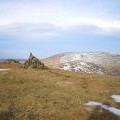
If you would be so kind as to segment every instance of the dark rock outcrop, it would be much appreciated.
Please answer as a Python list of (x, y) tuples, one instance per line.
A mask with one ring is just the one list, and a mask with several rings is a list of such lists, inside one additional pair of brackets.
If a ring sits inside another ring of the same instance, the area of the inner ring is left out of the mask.
[(22, 68), (27, 68), (25, 69), (29, 68), (40, 69), (45, 69), (45, 68), (44, 64), (40, 61), (39, 60), (39, 59), (32, 55), (34, 54), (30, 53), (30, 55), (28, 59), (29, 60), (26, 60), (24, 64), (23, 63)]
[(13, 59), (9, 59), (5, 60), (5, 63), (10, 64), (20, 63), (18, 62), (20, 61)]

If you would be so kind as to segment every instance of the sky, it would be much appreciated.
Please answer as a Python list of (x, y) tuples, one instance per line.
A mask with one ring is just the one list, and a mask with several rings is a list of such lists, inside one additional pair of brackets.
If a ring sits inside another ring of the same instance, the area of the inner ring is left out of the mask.
[(35, 55), (40, 58), (44, 58), (56, 54), (66, 52), (86, 52), (90, 51), (99, 52), (108, 52), (118, 54), (120, 54), (120, 0), (0, 0), (0, 58), (24, 58), (28, 57), (29, 53), (31, 52)]

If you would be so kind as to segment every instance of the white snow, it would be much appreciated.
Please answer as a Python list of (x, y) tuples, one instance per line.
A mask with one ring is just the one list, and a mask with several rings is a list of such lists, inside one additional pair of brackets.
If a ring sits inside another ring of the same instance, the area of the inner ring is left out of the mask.
[(11, 69), (9, 69), (0, 69), (0, 71), (7, 71)]
[(60, 62), (61, 63), (63, 63), (75, 61), (80, 61), (92, 63), (102, 65), (108, 65), (114, 63), (112, 62), (117, 62), (119, 65), (120, 63), (119, 61), (120, 59), (116, 54), (116, 56), (112, 54), (100, 52), (73, 52), (71, 53), (66, 54), (62, 56), (61, 55)]
[(103, 69), (94, 65), (93, 67), (93, 64), (88, 63), (80, 61), (81, 62), (77, 61), (76, 62), (64, 63), (62, 65), (61, 69), (68, 71), (82, 72), (91, 73), (93, 73), (102, 74), (100, 75), (104, 74), (104, 71), (102, 70)]
[(63, 65), (64, 64), (69, 63), (69, 66), (66, 67), (66, 66), (62, 69), (66, 70), (70, 69), (72, 71), (78, 72), (77, 71), (89, 73), (95, 73), (103, 75), (103, 74), (107, 74), (107, 71), (105, 71), (106, 66), (110, 66), (114, 64), (112, 63), (116, 63), (119, 67), (120, 65), (120, 56), (107, 53), (101, 52), (70, 52), (72, 53), (62, 54), (64, 55), (60, 56), (59, 63)]
[(85, 62), (80, 62), (81, 65), (86, 65)]
[(98, 106), (106, 110), (107, 110), (112, 113), (118, 116), (120, 116), (120, 109), (114, 108), (116, 107), (111, 107), (107, 105), (105, 105), (99, 102), (90, 101), (84, 105), (93, 107)]
[(86, 62), (92, 62), (99, 61), (100, 62), (101, 55), (102, 57), (107, 56), (101, 53), (94, 53), (90, 52), (92, 53), (88, 52), (84, 53), (80, 52), (78, 53), (71, 53), (66, 55), (62, 57), (61, 58), (60, 62), (63, 63), (67, 62), (80, 60)]
[(93, 106), (91, 107), (97, 106), (101, 106), (103, 104), (99, 102), (89, 101), (89, 102), (84, 104), (87, 106)]
[(120, 103), (120, 95), (113, 95), (111, 96), (115, 101), (116, 102)]
[(66, 63), (63, 68), (64, 70), (69, 71), (71, 70), (71, 66), (70, 65)]

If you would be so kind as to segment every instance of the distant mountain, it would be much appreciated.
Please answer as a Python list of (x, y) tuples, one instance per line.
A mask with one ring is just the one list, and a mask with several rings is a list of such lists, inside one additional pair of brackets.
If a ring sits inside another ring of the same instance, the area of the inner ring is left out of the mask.
[(103, 52), (70, 52), (66, 53), (63, 53), (52, 56), (42, 60), (43, 63), (48, 66), (48, 67), (61, 69), (70, 71), (81, 72), (94, 73), (101, 74), (116, 75), (120, 75), (120, 55), (118, 54), (114, 54)]

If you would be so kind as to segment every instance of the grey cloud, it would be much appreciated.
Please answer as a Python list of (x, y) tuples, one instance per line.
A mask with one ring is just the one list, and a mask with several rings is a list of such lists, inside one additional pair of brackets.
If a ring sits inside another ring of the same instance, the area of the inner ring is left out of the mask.
[(44, 38), (45, 37), (52, 37), (57, 36), (60, 30), (59, 28), (51, 24), (46, 23), (42, 24), (29, 24), (23, 23), (25, 24), (14, 24), (6, 26), (1, 27), (0, 30), (0, 34), (12, 36), (21, 37), (28, 39), (31, 39), (31, 37), (35, 38), (40, 37)]
[(74, 32), (74, 31), (78, 33), (85, 34), (94, 34), (98, 32), (99, 31), (100, 31), (102, 30), (98, 27), (93, 25), (87, 24), (83, 24), (85, 25), (76, 25), (69, 28), (69, 31)]
[(76, 34), (77, 36), (86, 35), (97, 35), (104, 36), (102, 35), (112, 36), (110, 35), (115, 36), (119, 36), (120, 31), (119, 30), (109, 31), (108, 32), (104, 31), (100, 28), (96, 26), (88, 24), (81, 25), (77, 25), (65, 28), (57, 27), (55, 25), (47, 23), (39, 24), (41, 23), (36, 24), (38, 23), (33, 24), (35, 23), (27, 23), (22, 24), (14, 24), (6, 26), (0, 27), (0, 35), (4, 37), (3, 38), (7, 36), (9, 39), (9, 37), (12, 38), (18, 38), (22, 40), (42, 40), (46, 39), (57, 38), (62, 37), (68, 35), (66, 36), (71, 36)]

